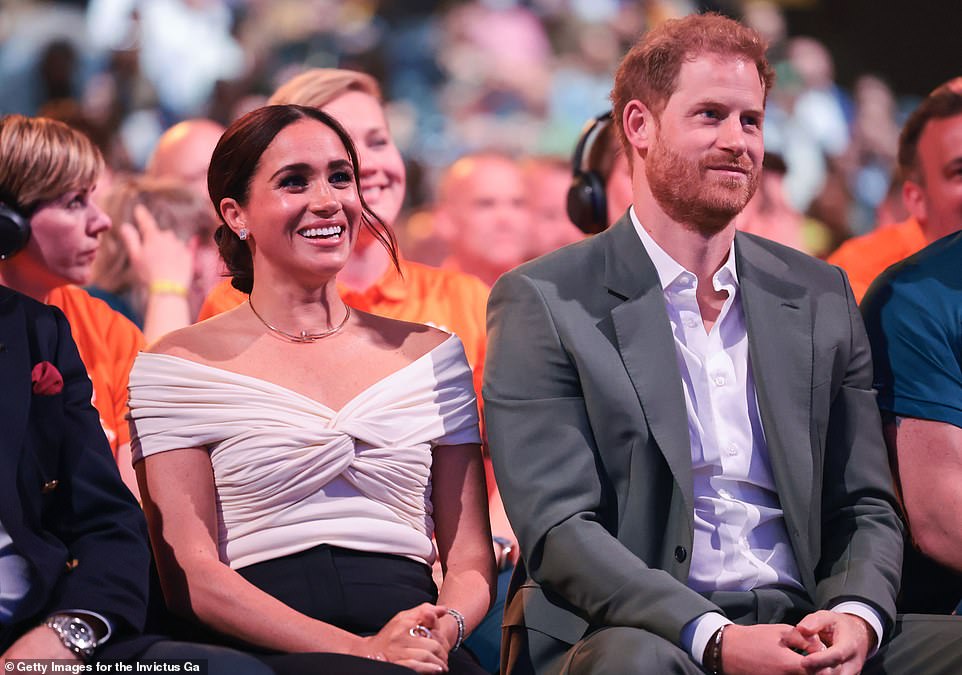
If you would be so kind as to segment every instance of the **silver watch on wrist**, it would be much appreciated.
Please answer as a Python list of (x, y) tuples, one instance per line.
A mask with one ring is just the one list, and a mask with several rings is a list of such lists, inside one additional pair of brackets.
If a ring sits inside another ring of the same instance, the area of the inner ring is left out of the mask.
[(75, 615), (69, 614), (53, 614), (46, 619), (44, 625), (54, 630), (66, 648), (85, 661), (91, 658), (99, 642), (91, 625), (85, 620)]

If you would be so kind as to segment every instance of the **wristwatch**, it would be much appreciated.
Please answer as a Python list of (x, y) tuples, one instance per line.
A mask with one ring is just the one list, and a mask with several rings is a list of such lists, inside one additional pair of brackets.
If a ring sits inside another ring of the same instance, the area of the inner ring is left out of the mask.
[(84, 661), (89, 660), (98, 644), (98, 640), (94, 631), (90, 624), (80, 617), (69, 614), (53, 614), (46, 619), (44, 625), (54, 630), (58, 635), (64, 646)]

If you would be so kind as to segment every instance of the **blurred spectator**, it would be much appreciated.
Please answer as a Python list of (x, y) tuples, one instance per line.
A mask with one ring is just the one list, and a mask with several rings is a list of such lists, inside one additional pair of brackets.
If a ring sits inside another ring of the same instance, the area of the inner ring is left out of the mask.
[[(222, 125), (210, 119), (191, 119), (179, 123), (166, 130), (158, 140), (146, 168), (147, 174), (154, 177), (173, 178), (183, 182), (205, 201), (209, 201), (207, 182), (207, 175), (213, 151), (224, 130)], [(214, 214), (213, 205), (210, 213)]]
[(786, 60), (776, 64), (778, 78), (766, 108), (766, 149), (780, 153), (786, 161), (788, 171), (785, 178), (787, 197), (792, 208), (805, 213), (828, 182), (828, 159), (839, 156), (845, 151), (849, 136), (844, 104), (844, 97), (834, 81), (834, 65), (830, 54), (823, 44), (811, 37), (796, 37), (787, 42)]
[(434, 267), (441, 267), (449, 255), (448, 245), (437, 235), (434, 224), (434, 214), (431, 208), (422, 208), (409, 213), (405, 219), (396, 228), (400, 248), (406, 258), (410, 260)]
[(0, 14), (0, 113), (18, 113), (32, 115), (46, 102), (53, 99), (75, 97), (81, 92), (84, 74), (92, 59), (91, 49), (87, 39), (82, 12), (79, 8), (56, 2), (18, 2), (14, 0), (4, 0)]
[(608, 98), (612, 85), (612, 74), (617, 63), (624, 52), (624, 46), (618, 38), (616, 26), (612, 23), (590, 23), (570, 21), (563, 27), (558, 43), (559, 47), (558, 64), (552, 72), (547, 115), (547, 129), (542, 133), (541, 146), (550, 151), (567, 150), (570, 146), (570, 140), (579, 130), (584, 120), (608, 105)]
[[(162, 109), (177, 118), (195, 115), (200, 112), (212, 94), (216, 81), (241, 77), (244, 66), (244, 54), (231, 34), (233, 16), (227, 3), (221, 0), (91, 0), (88, 6), (88, 24), (94, 45), (101, 50), (114, 49), (134, 41), (140, 45), (139, 55), (141, 68), (156, 90)], [(171, 67), (172, 64), (190, 64), (189, 67)]]
[(881, 228), (843, 244), (828, 260), (846, 270), (857, 299), (861, 299), (872, 282), (883, 270), (938, 239), (962, 228), (962, 193), (956, 177), (962, 162), (962, 78), (956, 78), (933, 91), (912, 114), (901, 131), (898, 151), (899, 173), (903, 179), (902, 194), (905, 205), (911, 215), (907, 220)]
[(121, 140), (112, 128), (86, 111), (81, 102), (75, 99), (58, 99), (45, 103), (39, 110), (38, 116), (60, 121), (88, 136), (104, 157), (105, 163), (105, 173), (102, 177), (101, 190), (109, 186), (111, 175), (116, 171), (122, 171), (131, 169), (131, 161)]
[(442, 166), (452, 158), (485, 146), (509, 152), (528, 150), (526, 144), (537, 138), (540, 122), (544, 118), (550, 71), (551, 46), (543, 25), (529, 9), (510, 3), (495, 3), (472, 0), (452, 7), (444, 18), (437, 62), (446, 70), (447, 80), (440, 93), (441, 109), (446, 118), (447, 155), (433, 160)]
[(771, 63), (783, 62), (786, 57), (787, 42), (786, 44), (787, 30), (785, 16), (779, 4), (770, 0), (748, 0), (743, 3), (742, 22), (756, 30), (768, 44), (767, 57)]
[(899, 129), (895, 96), (887, 84), (879, 78), (871, 75), (866, 75), (858, 78), (854, 88), (854, 117), (851, 129), (851, 141), (839, 160), (853, 199), (849, 220), (850, 229), (856, 233), (864, 233), (876, 227), (875, 211), (884, 200), (896, 168)]
[(534, 258), (581, 239), (585, 236), (569, 219), (566, 209), (567, 192), (571, 182), (571, 170), (569, 162), (563, 158), (555, 156), (534, 156), (524, 159), (521, 163), (531, 220), (530, 231), (530, 240), (526, 258)]
[(492, 152), (480, 152), (462, 157), (445, 170), (440, 182), (434, 224), (439, 237), (447, 243), (451, 254), (445, 262), (446, 267), (474, 275), (490, 286), (502, 274), (524, 261), (530, 237), (531, 225), (522, 172), (517, 162), (506, 155)]
[(126, 177), (117, 181), (101, 203), (115, 225), (104, 235), (93, 269), (93, 282), (108, 303), (119, 309), (115, 303), (121, 300), (133, 313), (133, 320), (143, 328), (146, 339), (151, 343), (170, 331), (189, 325), (195, 321), (204, 298), (218, 280), (210, 271), (217, 268), (218, 254), (212, 238), (216, 223), (208, 199), (203, 199), (190, 188), (177, 180), (146, 177)]
[(736, 218), (736, 228), (760, 236), (818, 257), (826, 256), (834, 244), (830, 231), (820, 223), (803, 215), (791, 207), (786, 198), (783, 184), (786, 168), (784, 160), (777, 153), (769, 152), (764, 155), (763, 168), (756, 192), (745, 208)]

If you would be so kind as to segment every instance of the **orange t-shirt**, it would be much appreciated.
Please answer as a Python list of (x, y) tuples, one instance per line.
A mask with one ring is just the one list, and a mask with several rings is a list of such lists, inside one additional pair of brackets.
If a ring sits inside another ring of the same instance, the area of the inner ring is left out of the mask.
[(46, 302), (61, 309), (70, 323), (72, 335), (93, 385), (92, 403), (99, 413), (101, 423), (115, 458), (119, 448), (130, 441), (127, 419), (128, 379), (134, 360), (145, 344), (144, 335), (131, 321), (79, 287), (69, 285), (56, 288), (46, 297)]
[(864, 295), (875, 278), (887, 268), (920, 250), (928, 244), (921, 227), (916, 219), (910, 218), (900, 223), (883, 226), (869, 233), (846, 241), (827, 258), (828, 262), (844, 269), (848, 275), (857, 302), (861, 302)]
[[(483, 282), (473, 276), (452, 270), (440, 269), (401, 259), (400, 264), (403, 279), (391, 266), (381, 278), (365, 291), (357, 292), (340, 286), (339, 291), (345, 303), (356, 309), (399, 320), (428, 324), (458, 335), (464, 345), (467, 358), (473, 370), (476, 390), (480, 391), (482, 370), (484, 361), (486, 332), (485, 327), (486, 307), (489, 290)], [(233, 308), (245, 301), (247, 296), (231, 286), (228, 279), (213, 288), (200, 310), (199, 320), (204, 320)]]

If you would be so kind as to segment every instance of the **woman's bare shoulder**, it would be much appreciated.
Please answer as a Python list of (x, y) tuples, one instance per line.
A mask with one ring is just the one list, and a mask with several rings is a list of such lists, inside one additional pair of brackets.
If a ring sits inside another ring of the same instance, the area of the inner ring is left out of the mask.
[(240, 326), (239, 317), (233, 310), (226, 312), (189, 326), (171, 332), (161, 337), (146, 349), (147, 353), (164, 354), (204, 362), (208, 360), (206, 355), (224, 348), (226, 342), (238, 333)]
[(414, 360), (431, 351), (444, 342), (451, 338), (451, 334), (425, 324), (398, 320), (357, 311), (359, 322), (363, 329), (370, 332), (373, 338), (383, 346), (393, 351), (399, 352), (410, 360)]

